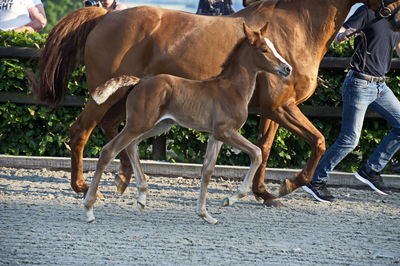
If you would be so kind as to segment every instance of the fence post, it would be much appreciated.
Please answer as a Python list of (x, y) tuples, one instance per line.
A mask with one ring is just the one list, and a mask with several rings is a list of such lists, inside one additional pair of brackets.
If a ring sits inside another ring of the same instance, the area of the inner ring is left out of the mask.
[(155, 160), (166, 160), (166, 135), (164, 134), (161, 135), (153, 138), (152, 149), (152, 159)]

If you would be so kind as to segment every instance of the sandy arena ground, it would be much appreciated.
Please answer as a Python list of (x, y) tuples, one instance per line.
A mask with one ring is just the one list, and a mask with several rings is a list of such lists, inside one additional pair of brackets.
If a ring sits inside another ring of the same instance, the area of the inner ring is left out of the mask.
[[(139, 210), (136, 205), (136, 189), (132, 184), (122, 196), (116, 196), (112, 173), (107, 173), (103, 178), (100, 187), (106, 199), (95, 203), (96, 221), (88, 225), (83, 209), (81, 196), (74, 194), (69, 185), (69, 172), (63, 171), (0, 168), (0, 265), (39, 264), (46, 265), (257, 265), (400, 265), (400, 192), (385, 197), (371, 191), (346, 188), (333, 188), (332, 192), (339, 198), (333, 204), (316, 203), (301, 189), (282, 200), (286, 207), (268, 208), (259, 203), (250, 195), (231, 207), (221, 207), (221, 201), (238, 187), (238, 182), (215, 179), (211, 182), (208, 197), (208, 211), (221, 222), (215, 226), (207, 224), (195, 214), (195, 210), (199, 187), (199, 179), (151, 177), (149, 181), (150, 191), (146, 210)], [(279, 187), (274, 183), (271, 188), (275, 194)], [(86, 173), (87, 181), (92, 173)]]

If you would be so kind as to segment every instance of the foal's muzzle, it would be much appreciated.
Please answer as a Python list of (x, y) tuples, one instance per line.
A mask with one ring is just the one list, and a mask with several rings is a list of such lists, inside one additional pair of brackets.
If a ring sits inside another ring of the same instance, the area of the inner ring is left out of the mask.
[(286, 78), (290, 76), (292, 71), (292, 66), (291, 66), (287, 64), (283, 64), (283, 66), (282, 64), (278, 71), (278, 74), (283, 77)]

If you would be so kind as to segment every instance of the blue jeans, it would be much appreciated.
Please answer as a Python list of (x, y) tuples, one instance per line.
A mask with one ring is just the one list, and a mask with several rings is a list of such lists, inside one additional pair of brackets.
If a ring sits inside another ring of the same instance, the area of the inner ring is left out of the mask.
[(377, 172), (381, 171), (400, 147), (400, 103), (389, 87), (383, 82), (369, 82), (363, 79), (356, 78), (352, 76), (353, 71), (350, 71), (347, 76), (344, 82), (342, 96), (343, 103), (342, 122), (340, 136), (326, 152), (321, 159), (317, 167), (312, 180), (314, 182), (327, 182), (328, 178), (328, 172), (332, 171), (342, 160), (347, 154), (354, 150), (358, 143), (360, 136), (367, 107), (370, 106), (378, 113), (383, 116), (392, 127), (392, 129), (379, 144), (367, 161), (366, 167)]

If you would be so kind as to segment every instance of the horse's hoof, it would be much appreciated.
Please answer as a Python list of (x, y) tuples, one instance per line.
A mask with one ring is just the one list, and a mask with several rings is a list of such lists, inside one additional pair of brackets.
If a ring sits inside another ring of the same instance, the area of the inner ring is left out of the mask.
[(95, 215), (94, 217), (93, 207), (89, 209), (84, 208), (86, 209), (87, 223), (91, 223), (95, 221)]
[(229, 206), (230, 205), (230, 201), (229, 198), (225, 198), (222, 203), (222, 206), (225, 207)]
[(207, 223), (212, 224), (214, 225), (219, 223), (219, 222), (218, 220), (211, 217), (202, 217)]
[(262, 197), (258, 196), (255, 195), (255, 197), (256, 201), (261, 202), (263, 200)]
[(213, 218), (212, 216), (207, 213), (209, 212), (203, 212), (198, 214), (199, 216), (200, 217), (208, 223), (211, 224), (218, 224), (219, 222), (218, 220)]
[(128, 186), (128, 183), (125, 183), (122, 179), (120, 174), (117, 174), (115, 177), (114, 181), (116, 185), (117, 191), (119, 195), (122, 195)]
[(279, 189), (279, 196), (281, 197), (286, 195), (289, 194), (295, 190), (295, 189), (292, 183), (289, 179), (285, 179), (281, 185)]
[(279, 200), (273, 199), (268, 199), (270, 200), (265, 200), (264, 203), (265, 206), (270, 207), (284, 207), (284, 203), (283, 205)]
[(137, 205), (140, 210), (144, 210), (145, 208), (145, 203), (143, 203), (139, 201), (138, 200)]

